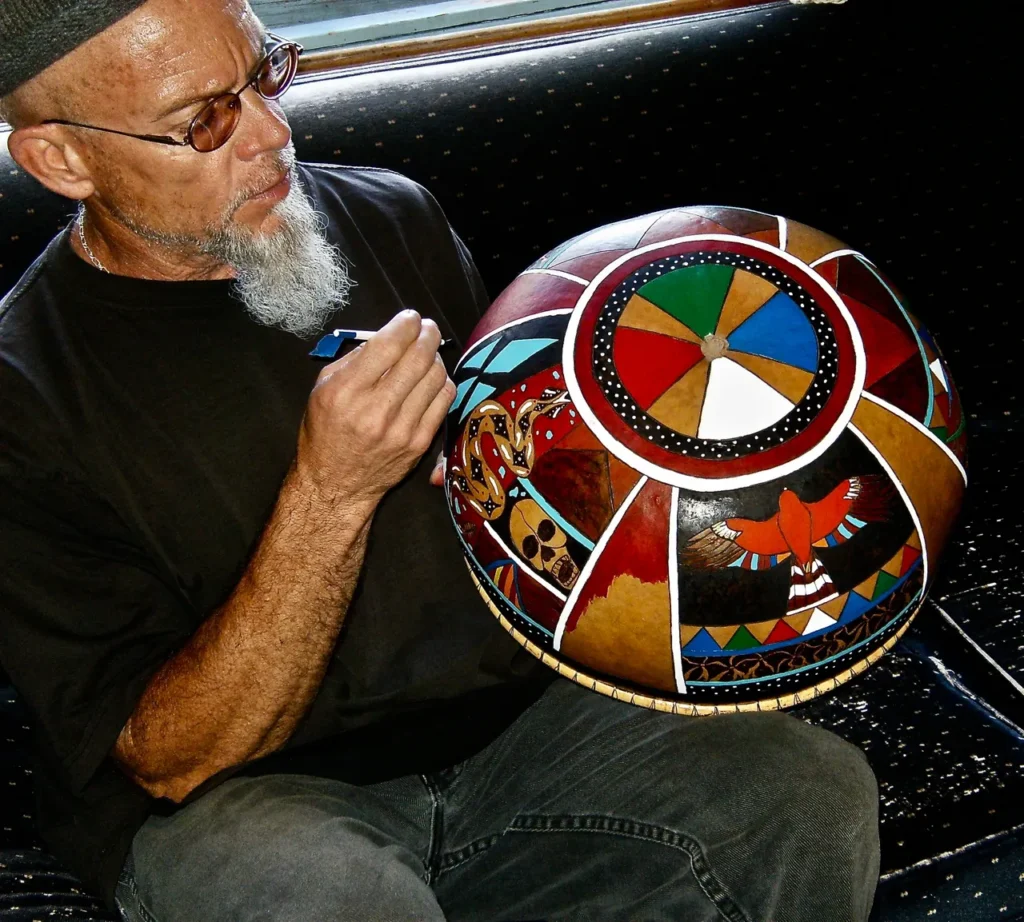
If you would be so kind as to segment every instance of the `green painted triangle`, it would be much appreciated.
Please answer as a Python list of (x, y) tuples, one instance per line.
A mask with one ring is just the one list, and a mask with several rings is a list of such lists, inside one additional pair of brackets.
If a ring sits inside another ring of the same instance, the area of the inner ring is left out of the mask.
[(675, 270), (658, 277), (642, 286), (637, 293), (683, 323), (701, 338), (715, 331), (735, 269), (724, 265), (698, 265)]
[(753, 636), (746, 626), (740, 626), (725, 648), (725, 650), (741, 650), (761, 645), (757, 638)]
[(899, 577), (890, 574), (884, 571), (879, 572), (874, 592), (872, 596), (872, 600), (876, 600), (887, 593), (899, 580)]
[(930, 431), (938, 438), (944, 441), (948, 440), (948, 428), (944, 426), (933, 428)]

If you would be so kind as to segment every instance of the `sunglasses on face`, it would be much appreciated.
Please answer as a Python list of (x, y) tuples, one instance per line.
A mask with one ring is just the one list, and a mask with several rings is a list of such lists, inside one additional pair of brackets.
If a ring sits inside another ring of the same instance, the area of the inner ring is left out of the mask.
[(41, 124), (57, 124), (102, 131), (160, 144), (191, 147), (201, 153), (211, 152), (223, 146), (233, 134), (240, 120), (242, 109), (241, 93), (251, 87), (265, 100), (275, 100), (281, 97), (293, 82), (302, 46), (269, 33), (267, 51), (256, 66), (251, 77), (237, 92), (227, 93), (209, 100), (190, 122), (184, 139), (180, 140), (167, 136), (138, 134), (61, 119), (47, 119)]

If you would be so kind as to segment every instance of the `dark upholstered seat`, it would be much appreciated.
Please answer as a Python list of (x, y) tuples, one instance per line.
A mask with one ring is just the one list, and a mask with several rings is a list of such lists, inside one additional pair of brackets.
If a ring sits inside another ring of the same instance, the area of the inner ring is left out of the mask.
[[(1016, 834), (1024, 819), (1024, 659), (1021, 625), (1019, 486), (1017, 353), (1023, 327), (1016, 285), (1019, 127), (1009, 90), (1015, 53), (1010, 31), (989, 8), (965, 9), (955, 21), (880, 0), (855, 0), (845, 6), (810, 7), (781, 4), (518, 49), (306, 79), (285, 97), (300, 154), (305, 160), (373, 164), (398, 169), (430, 187), (473, 252), (493, 295), (551, 246), (595, 225), (679, 204), (723, 203), (776, 212), (830, 231), (890, 269), (942, 344), (968, 413), (972, 480), (967, 507), (930, 600), (906, 638), (870, 672), (832, 695), (797, 710), (865, 749), (882, 790), (883, 879), (875, 908), (876, 921), (1024, 919), (1024, 852)], [(39, 847), (31, 828), (25, 716), (8, 689), (0, 706), (0, 919), (108, 918)], [(0, 291), (7, 290), (73, 210), (69, 204), (43, 192), (0, 153)]]

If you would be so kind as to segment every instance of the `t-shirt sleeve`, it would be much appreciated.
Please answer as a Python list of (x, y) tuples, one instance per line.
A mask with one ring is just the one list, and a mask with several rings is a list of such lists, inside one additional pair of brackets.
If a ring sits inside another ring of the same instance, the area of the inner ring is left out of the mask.
[(154, 672), (187, 640), (194, 617), (185, 602), (162, 580), (109, 508), (84, 487), (59, 476), (23, 475), (0, 464), (0, 662), (27, 706), (44, 756), (49, 755), (75, 793), (81, 792), (108, 755)]
[(442, 306), (452, 321), (455, 332), (463, 342), (490, 305), (490, 299), (480, 273), (467, 246), (449, 222), (441, 206), (431, 192), (421, 185), (410, 180), (404, 180), (408, 185), (417, 221), (423, 229), (414, 231), (418, 239), (432, 241), (432, 245), (418, 247), (424, 274), (429, 284), (444, 300)]
[[(392, 264), (400, 264), (404, 257), (414, 267), (456, 336), (463, 344), (490, 304), (490, 298), (469, 249), (450, 223), (442, 207), (430, 190), (412, 179), (388, 169), (313, 165), (310, 172), (316, 204), (327, 215), (346, 213), (359, 233), (374, 232), (377, 245), (390, 256)], [(423, 305), (412, 303), (407, 306), (423, 309)]]

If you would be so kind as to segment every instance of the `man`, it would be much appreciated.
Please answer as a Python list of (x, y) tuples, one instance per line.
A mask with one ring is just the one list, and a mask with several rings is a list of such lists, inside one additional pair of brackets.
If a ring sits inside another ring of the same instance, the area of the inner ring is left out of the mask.
[[(33, 715), (37, 753), (38, 821), (47, 844), (129, 921), (549, 919), (789, 922), (866, 919), (877, 875), (877, 788), (862, 753), (833, 736), (780, 713), (685, 721), (615, 702), (553, 677), (510, 640), (484, 609), (466, 575), (431, 463), (453, 391), (439, 348), (442, 337), (462, 342), (487, 302), (475, 267), (434, 200), (419, 186), (385, 170), (296, 165), (279, 97), (293, 77), (298, 49), (267, 34), (244, 0), (40, 0), (0, 6), (0, 89), (15, 161), (48, 188), (84, 206), (0, 306), (0, 560), (0, 658)], [(337, 325), (381, 330), (368, 343), (320, 369), (307, 353), (319, 335)]]

